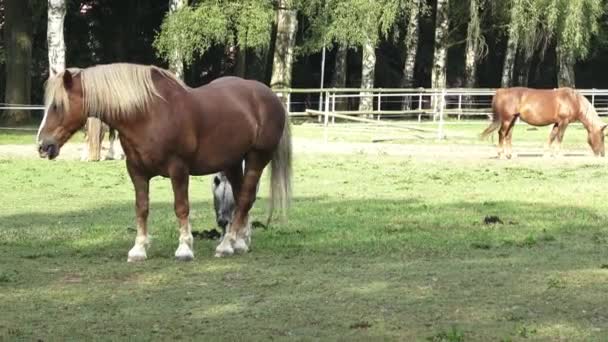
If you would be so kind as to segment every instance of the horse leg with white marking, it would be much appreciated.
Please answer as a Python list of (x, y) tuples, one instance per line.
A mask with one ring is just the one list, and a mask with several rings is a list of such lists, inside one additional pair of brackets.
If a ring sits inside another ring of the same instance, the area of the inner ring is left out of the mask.
[(109, 128), (109, 148), (105, 158), (107, 160), (114, 160), (115, 158), (115, 150), (114, 145), (116, 137), (116, 133), (115, 129), (111, 128)]
[(149, 182), (150, 178), (141, 174), (127, 161), (127, 168), (135, 189), (136, 199), (137, 234), (134, 245), (128, 253), (128, 262), (144, 261), (147, 258), (146, 249), (149, 243), (147, 228), (147, 221), (149, 210)]
[(179, 227), (180, 233), (179, 240), (179, 244), (175, 254), (176, 259), (183, 261), (190, 261), (194, 259), (193, 248), (193, 237), (191, 229), (191, 225), (189, 219), (189, 200), (188, 196), (189, 176), (189, 172), (187, 168), (179, 162), (176, 162), (175, 164), (169, 167), (169, 174), (171, 181), (174, 194), (174, 210), (179, 222)]

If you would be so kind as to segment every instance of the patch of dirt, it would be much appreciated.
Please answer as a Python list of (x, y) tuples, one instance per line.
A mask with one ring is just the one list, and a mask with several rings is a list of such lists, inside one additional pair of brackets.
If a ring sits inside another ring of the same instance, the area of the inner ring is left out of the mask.
[[(330, 142), (326, 143), (320, 140), (299, 138), (293, 138), (294, 154), (340, 154), (401, 156), (427, 160), (487, 160), (496, 159), (496, 147), (492, 146), (455, 144), (401, 144), (379, 143)], [(572, 150), (564, 151), (564, 156), (559, 158), (543, 158), (542, 145), (537, 148), (521, 147), (515, 147), (514, 151), (517, 155), (514, 160), (542, 159), (548, 162), (563, 160), (597, 161), (601, 159), (594, 158), (588, 150)], [(15, 158), (39, 158), (35, 144), (20, 145), (6, 144), (0, 146), (0, 159)], [(68, 143), (60, 150), (59, 160), (79, 160), (86, 145), (82, 143)], [(102, 159), (107, 154), (107, 140), (102, 149)], [(116, 144), (117, 155), (122, 153), (120, 144)]]

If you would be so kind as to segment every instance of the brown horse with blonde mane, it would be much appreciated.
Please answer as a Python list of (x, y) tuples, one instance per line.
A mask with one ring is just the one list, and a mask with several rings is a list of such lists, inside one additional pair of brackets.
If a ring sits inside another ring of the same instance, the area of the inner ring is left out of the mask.
[(198, 88), (190, 88), (168, 71), (157, 67), (131, 64), (110, 64), (81, 69), (68, 69), (50, 78), (46, 86), (45, 101), (46, 111), (37, 136), (40, 157), (54, 159), (66, 141), (93, 115), (117, 130), (126, 156), (126, 165), (135, 190), (137, 233), (134, 246), (128, 253), (128, 261), (145, 261), (148, 242), (149, 180), (158, 175), (170, 178), (174, 194), (174, 209), (179, 222), (180, 235), (175, 257), (179, 260), (193, 260), (193, 239), (189, 217), (188, 185), (190, 175), (205, 175), (221, 171), (225, 173), (232, 186), (236, 203), (235, 216), (225, 236), (216, 249), (216, 257), (249, 251), (251, 237), (249, 211), (255, 199), (256, 187), (266, 165), (271, 164), (270, 217), (274, 207), (279, 206), (285, 212), (290, 197), (291, 181), (291, 145), (290, 128), (286, 112), (279, 98), (266, 86), (261, 83), (233, 77), (225, 77)]
[(493, 114), (493, 120), (489, 127), (480, 136), (485, 138), (500, 127), (498, 154), (499, 158), (511, 158), (512, 150), (512, 133), (515, 122), (518, 117), (523, 121), (533, 126), (545, 126), (554, 124), (548, 140), (547, 149), (551, 148), (552, 143), (557, 140), (557, 151), (559, 155), (561, 145), (566, 127), (572, 122), (580, 121), (588, 132), (588, 142), (596, 156), (604, 156), (605, 152), (604, 145), (604, 131), (607, 125), (600, 119), (595, 109), (588, 99), (572, 88), (562, 88), (551, 90), (517, 87), (513, 88), (505, 88), (497, 90), (492, 102)]

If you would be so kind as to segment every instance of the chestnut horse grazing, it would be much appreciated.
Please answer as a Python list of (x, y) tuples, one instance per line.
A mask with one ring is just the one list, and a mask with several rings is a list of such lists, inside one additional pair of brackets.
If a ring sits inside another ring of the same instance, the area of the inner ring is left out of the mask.
[(588, 142), (596, 156), (604, 156), (604, 131), (607, 125), (601, 121), (594, 107), (585, 97), (575, 90), (570, 88), (562, 88), (551, 90), (516, 87), (517, 88), (505, 88), (497, 90), (492, 102), (493, 112), (493, 120), (489, 127), (481, 134), (481, 138), (485, 138), (500, 127), (498, 154), (499, 158), (511, 158), (512, 150), (512, 133), (515, 122), (518, 117), (523, 121), (531, 125), (540, 126), (553, 125), (547, 145), (548, 150), (553, 142), (557, 137), (557, 153), (559, 153), (565, 130), (569, 123), (579, 120), (588, 132)]
[(222, 171), (230, 181), (236, 202), (235, 214), (225, 236), (216, 249), (216, 256), (225, 256), (248, 251), (251, 239), (251, 230), (248, 213), (255, 199), (256, 187), (266, 164), (271, 164), (270, 216), (275, 205), (285, 212), (288, 205), (291, 190), (291, 145), (290, 128), (286, 112), (279, 98), (266, 86), (260, 83), (233, 77), (222, 78), (198, 88), (189, 88), (168, 71), (157, 67), (128, 64), (110, 64), (81, 69), (69, 69), (49, 79), (46, 86), (45, 103), (46, 111), (37, 136), (40, 157), (52, 159), (56, 157), (64, 143), (93, 115), (117, 130), (126, 156), (127, 169), (135, 188), (137, 227), (137, 236), (133, 247), (128, 254), (128, 261), (145, 261), (148, 242), (149, 181), (152, 177), (160, 175), (171, 179), (174, 195), (174, 209), (179, 222), (180, 235), (175, 257), (179, 260), (193, 260), (191, 225), (189, 219), (188, 183), (190, 175), (204, 175)]

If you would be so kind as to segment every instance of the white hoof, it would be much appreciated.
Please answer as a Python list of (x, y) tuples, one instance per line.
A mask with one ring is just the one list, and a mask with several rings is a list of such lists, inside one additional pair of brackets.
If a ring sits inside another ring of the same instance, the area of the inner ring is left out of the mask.
[(228, 237), (225, 237), (222, 241), (217, 247), (216, 250), (215, 257), (223, 257), (230, 256), (234, 254), (234, 250), (231, 243), (230, 242)]
[(194, 258), (193, 252), (187, 244), (180, 244), (178, 248), (175, 253), (175, 256), (177, 260), (182, 261), (192, 261)]
[(147, 256), (146, 251), (144, 247), (139, 245), (135, 245), (128, 253), (128, 262), (138, 262), (143, 261), (147, 259)]
[(235, 253), (239, 254), (243, 254), (248, 252), (249, 250), (248, 244), (245, 239), (239, 238), (237, 238), (232, 247), (233, 247)]

